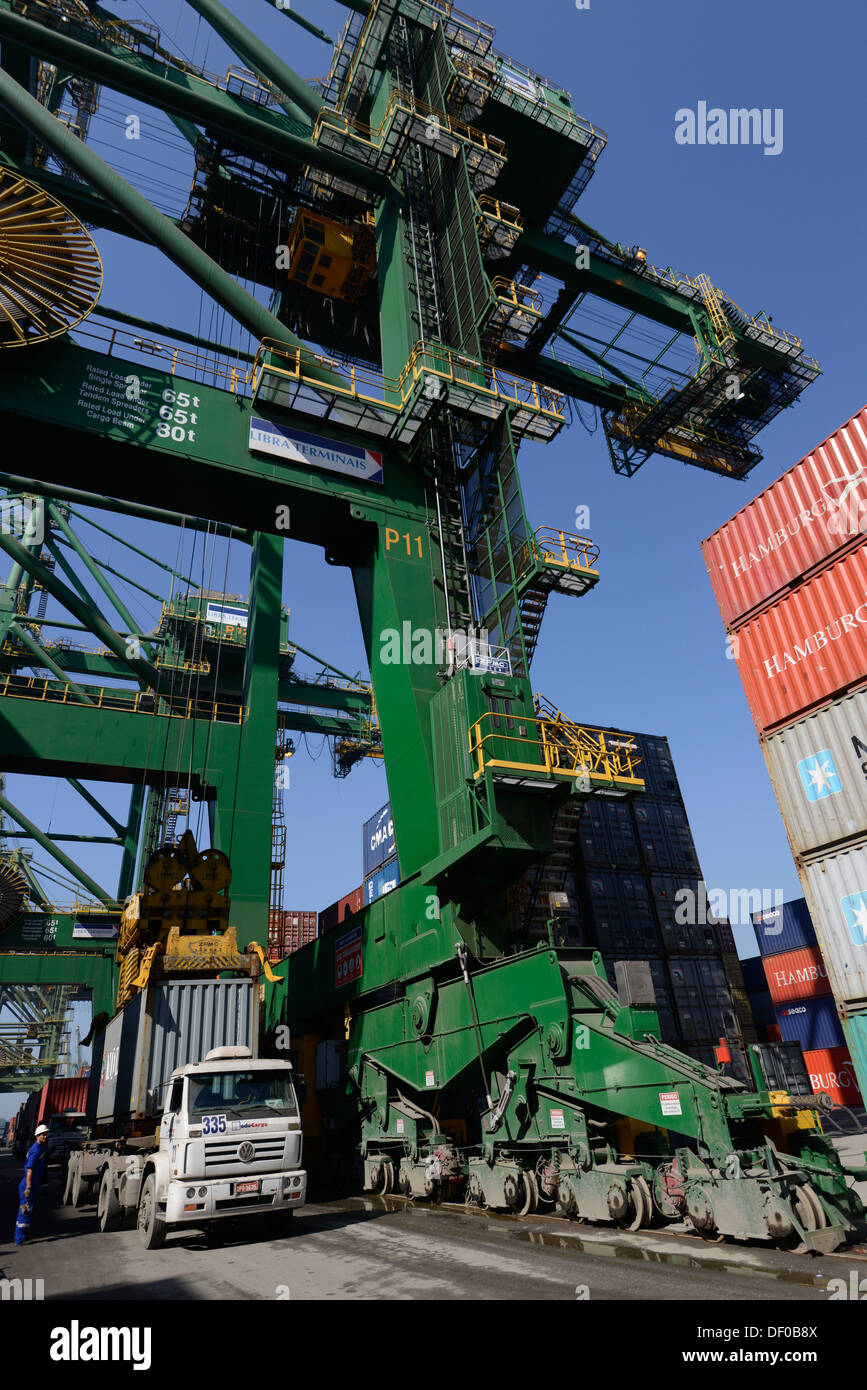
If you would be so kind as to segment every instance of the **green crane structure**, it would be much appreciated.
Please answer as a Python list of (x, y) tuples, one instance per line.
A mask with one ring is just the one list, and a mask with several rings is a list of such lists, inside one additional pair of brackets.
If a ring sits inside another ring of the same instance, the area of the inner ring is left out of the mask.
[[(527, 519), (516, 458), (523, 441), (550, 441), (565, 427), (570, 399), (599, 407), (615, 470), (630, 475), (654, 453), (740, 479), (759, 461), (754, 436), (818, 374), (799, 341), (736, 306), (703, 276), (686, 277), (592, 231), (574, 211), (606, 142), (563, 89), (495, 51), (493, 29), (441, 0), (356, 0), (324, 81), (306, 84), (218, 0), (192, 4), (245, 66), (217, 79), (175, 53), (151, 27), (119, 19), (93, 0), (0, 0), (0, 257), (5, 225), (16, 249), (0, 272), (0, 412), (9, 459), (38, 456), (37, 477), (5, 473), (10, 498), (26, 491), (73, 546), (67, 503), (138, 516), (183, 514), (185, 526), (228, 528), (252, 553), (244, 639), (220, 673), (202, 649), (174, 648), (207, 670), (191, 695), (170, 670), (171, 631), (196, 629), (201, 613), (170, 611), (161, 629), (134, 642), (65, 576), (41, 559), (33, 536), (0, 535), (12, 563), (8, 671), (0, 688), (0, 760), (7, 771), (130, 783), (135, 801), (117, 839), (136, 840), (137, 787), (162, 795), (184, 787), (208, 806), (212, 844), (231, 856), (237, 927), (261, 938), (269, 899), (275, 754), (283, 729), (317, 727), (336, 736), (338, 771), (369, 752), (384, 754), (400, 864), (400, 886), (366, 910), (349, 932), (332, 932), (295, 955), (268, 997), (271, 1024), (287, 1022), (304, 1044), (345, 1050), (345, 1081), (330, 1106), (328, 1135), (363, 1156), (366, 1185), (429, 1196), (460, 1191), (491, 1204), (529, 1211), (538, 1201), (638, 1228), (659, 1208), (702, 1229), (832, 1249), (861, 1211), (809, 1108), (729, 1080), (661, 1045), (653, 1005), (640, 980), (626, 980), (621, 1000), (606, 986), (598, 956), (528, 945), (511, 929), (506, 890), (553, 849), (552, 818), (570, 797), (631, 794), (643, 784), (629, 737), (579, 726), (532, 696), (528, 670), (549, 593), (585, 594), (601, 577), (592, 541)], [(352, 575), (370, 671), (370, 690), (328, 678), (293, 687), (280, 598), (285, 538), (315, 545)], [(153, 244), (255, 339), (248, 358), (187, 332), (96, 307), (99, 277), (84, 223)], [(101, 159), (86, 138), (105, 89), (159, 108), (189, 142), (195, 166), (186, 208), (170, 219)], [(107, 649), (82, 661), (43, 647), (19, 595), (39, 585)], [(31, 215), (51, 223), (55, 256), (28, 256), (21, 228)], [(125, 681), (98, 696), (87, 678), (108, 669)], [(26, 661), (49, 672), (26, 689), (17, 670)], [(239, 280), (271, 293), (267, 309)], [(640, 344), (649, 327), (659, 342), (651, 356)]]

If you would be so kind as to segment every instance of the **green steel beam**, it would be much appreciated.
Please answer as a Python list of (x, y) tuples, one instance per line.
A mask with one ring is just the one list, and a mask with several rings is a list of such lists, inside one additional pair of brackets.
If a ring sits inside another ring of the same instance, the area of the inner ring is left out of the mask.
[(321, 97), (251, 31), (217, 0), (187, 0), (188, 4), (201, 16), (239, 58), (260, 77), (276, 87), (276, 95), (289, 98), (288, 104), (280, 102), (291, 116), (295, 116), (295, 108), (300, 108), (314, 123), (324, 104)]
[[(214, 521), (177, 511), (171, 511), (144, 505), (135, 502), (71, 488), (55, 482), (49, 483), (12, 474), (0, 472), (0, 484), (12, 487), (26, 487), (31, 492), (44, 497), (55, 497), (63, 500), (74, 501), (94, 508), (170, 525), (182, 526), (185, 530), (206, 531), (250, 544), (252, 540), (249, 531), (218, 521)], [(60, 623), (53, 626), (72, 626)], [(192, 387), (195, 383), (185, 383)]]
[(122, 48), (101, 48), (71, 38), (14, 13), (6, 0), (0, 2), (0, 40), (8, 36), (28, 46), (43, 59), (64, 63), (81, 74), (167, 112), (171, 112), (278, 157), (332, 172), (382, 197), (398, 196), (389, 180), (348, 157), (322, 147), (309, 139), (309, 126), (247, 102), (189, 73), (137, 54), (134, 59)]
[[(301, 348), (301, 341), (176, 226), (104, 162), (101, 158), (5, 73), (0, 69), (0, 104), (31, 130), (61, 159), (75, 169), (173, 262), (252, 334), (260, 339), (268, 338)], [(343, 385), (341, 378), (311, 362), (309, 374), (313, 379)], [(0, 35), (7, 15), (0, 6)]]
[(692, 336), (693, 330), (691, 313), (696, 311), (695, 301), (632, 270), (628, 266), (612, 263), (590, 251), (588, 269), (579, 269), (576, 265), (575, 247), (538, 229), (526, 229), (513, 252), (519, 264), (528, 263), (575, 290), (593, 293), (611, 302)]
[(98, 800), (77, 778), (67, 778), (69, 784), (100, 816), (114, 831), (116, 836), (125, 834), (125, 829), (101, 804)]
[(0, 949), (0, 984), (21, 984), (25, 985), (68, 984), (93, 989), (93, 1016), (101, 1012), (113, 1013), (116, 994), (116, 970), (113, 953), (104, 955), (97, 952), (48, 952), (39, 954), (27, 952), (5, 952)]
[(286, 728), (297, 732), (323, 735), (328, 737), (339, 736), (358, 739), (369, 731), (361, 719), (340, 719), (331, 716), (317, 714), (307, 711), (286, 710), (280, 709), (280, 724)]
[(292, 645), (299, 651), (313, 660), (323, 668), (348, 681), (357, 683), (361, 680), (358, 674), (350, 675), (328, 662), (324, 660), (316, 654), (310, 651), (294, 640)]
[(322, 30), (297, 12), (292, 6), (292, 0), (266, 0), (271, 5), (286, 17), (290, 19), (310, 33), (324, 42), (334, 47), (334, 40)]
[(501, 348), (497, 357), (498, 364), (510, 371), (560, 391), (569, 396), (606, 409), (619, 409), (628, 395), (626, 388), (621, 384), (603, 380), (599, 375), (545, 355), (538, 356), (521, 349)]
[(146, 791), (144, 783), (139, 781), (132, 789), (127, 824), (123, 832), (123, 854), (118, 883), (118, 897), (121, 902), (135, 890), (135, 876)]
[[(53, 501), (49, 501), (47, 506), (50, 517), (54, 524), (60, 531), (126, 626), (127, 635), (138, 634), (141, 624), (135, 620), (123, 602), (102, 574), (102, 569), (90, 556), (80, 542), (66, 520), (62, 512)], [(152, 661), (154, 654), (152, 648), (143, 640), (144, 649)], [(150, 594), (155, 598), (159, 601), (159, 596)]]
[(88, 704), (94, 703), (84, 689), (70, 679), (47, 652), (36, 642), (28, 632), (17, 623), (13, 622), (8, 631), (17, 638), (31, 653), (34, 657), (37, 665), (49, 669), (58, 679), (67, 684), (75, 696), (81, 703)]
[[(182, 582), (187, 584), (194, 588), (198, 587), (197, 581), (173, 568), (172, 566), (156, 557), (151, 553), (136, 546), (126, 538), (120, 536), (86, 516), (76, 508), (70, 507), (70, 513), (76, 515), (83, 522), (104, 534), (127, 549), (146, 559), (152, 564), (159, 567)], [(152, 635), (149, 640), (154, 641)]]
[(622, 381), (626, 386), (640, 395), (645, 390), (643, 386), (611, 363), (606, 361), (603, 355), (598, 354), (573, 333), (561, 327), (557, 336), (563, 339), (615, 377)]
[[(23, 177), (37, 181), (41, 187), (70, 210), (84, 223), (95, 225), (125, 237), (147, 243), (149, 239), (133, 228), (106, 200), (82, 183), (46, 169), (34, 167), (31, 161), (15, 157), (9, 148), (0, 148), (0, 164), (10, 168)], [(19, 131), (23, 129), (19, 122), (5, 121), (7, 125)]]
[[(0, 792), (0, 809), (14, 820), (79, 883), (91, 894), (106, 906), (114, 906), (116, 900), (110, 895), (55, 845), (51, 839), (46, 835)], [(4, 979), (1, 972), (0, 979)]]
[(39, 565), (24, 547), (14, 537), (0, 533), (0, 546), (27, 571), (38, 576), (43, 587), (87, 627), (147, 685), (165, 695), (172, 694), (171, 684), (148, 661), (126, 655), (126, 642), (102, 617), (90, 604), (84, 602), (77, 594), (43, 566)]
[[(114, 845), (119, 846), (123, 844), (123, 838), (116, 836), (91, 836), (68, 833), (51, 832), (51, 843), (62, 842)], [(33, 839), (37, 837), (31, 832), (7, 831), (0, 831), (0, 837), (6, 837), (18, 839)]]
[(279, 682), (279, 701), (297, 705), (311, 706), (344, 711), (355, 714), (369, 714), (371, 703), (370, 693), (325, 686), (314, 682), (289, 680)]
[[(349, 557), (368, 521), (401, 525), (402, 532), (427, 525), (427, 512), (419, 473), (389, 449), (385, 459), (386, 488), (280, 459), (258, 456), (249, 449), (251, 415), (268, 418), (271, 412), (245, 398), (180, 377), (164, 369), (149, 368), (59, 342), (28, 352), (24, 370), (6, 371), (7, 363), (0, 360), (0, 407), (5, 453), (15, 458), (32, 449), (33, 422), (38, 420), (41, 451), (39, 467), (44, 481), (28, 482), (29, 491), (63, 496), (71, 437), (80, 436), (75, 465), (81, 486), (113, 497), (122, 482), (126, 500), (145, 503), (155, 494), (181, 512), (189, 505), (191, 471), (208, 478), (207, 508), (217, 520), (256, 529), (277, 528), (277, 507), (291, 505), (292, 538), (327, 547), (329, 555)], [(119, 425), (90, 423), (78, 402), (89, 373), (109, 371), (107, 389), (124, 394), (126, 376), (134, 371), (140, 380), (143, 399), (157, 412), (164, 389), (187, 390), (201, 397), (196, 444), (157, 436), (150, 422), (135, 432)], [(298, 427), (338, 443), (358, 443), (355, 431), (322, 425), (305, 415), (288, 416)], [(140, 508), (111, 502), (111, 508), (135, 514)], [(0, 479), (14, 486), (20, 482), (16, 475), (5, 474)], [(91, 502), (77, 493), (75, 501)]]

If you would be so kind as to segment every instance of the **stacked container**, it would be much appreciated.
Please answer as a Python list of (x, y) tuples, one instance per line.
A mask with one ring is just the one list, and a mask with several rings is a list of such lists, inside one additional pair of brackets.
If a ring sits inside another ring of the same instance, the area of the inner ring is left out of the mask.
[(867, 1090), (867, 408), (863, 409), (703, 543), (703, 552), (788, 834), (821, 953), (827, 991), (833, 994), (850, 1061), (842, 1046), (816, 1050), (818, 1075), (853, 1104), (855, 1073), (863, 1095)]
[(318, 913), (314, 910), (280, 909), (272, 910), (269, 914), (269, 956), (271, 960), (281, 960), (316, 938), (317, 933)]
[(591, 797), (584, 803), (574, 834), (574, 874), (566, 886), (576, 897), (575, 943), (600, 949), (612, 985), (617, 960), (648, 960), (651, 969), (663, 1039), (713, 1066), (713, 1049), (722, 1037), (752, 1043), (756, 1034), (729, 924), (713, 919), (667, 738), (642, 734), (634, 738), (641, 760), (645, 792), (631, 799)]
[(364, 902), (368, 905), (397, 886), (399, 879), (399, 873), (396, 843), (390, 801), (363, 826), (363, 836)]
[(752, 914), (767, 991), (781, 1042), (801, 1045), (813, 1088), (826, 1091), (838, 1105), (859, 1106), (863, 1104), (855, 1079), (827, 969), (815, 934), (806, 899), (799, 899), (768, 911)]

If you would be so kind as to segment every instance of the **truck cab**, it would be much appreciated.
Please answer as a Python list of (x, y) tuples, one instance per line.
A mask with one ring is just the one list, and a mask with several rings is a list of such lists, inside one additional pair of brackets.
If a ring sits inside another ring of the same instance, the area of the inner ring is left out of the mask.
[(137, 1198), (139, 1234), (147, 1248), (159, 1243), (167, 1228), (181, 1224), (202, 1225), (217, 1219), (263, 1211), (277, 1228), (306, 1200), (306, 1174), (302, 1168), (302, 1139), (300, 1111), (293, 1081), (293, 1068), (288, 1061), (255, 1060), (247, 1047), (219, 1047), (210, 1051), (202, 1062), (179, 1067), (171, 1074), (159, 1128), (159, 1148), (140, 1166), (134, 1163), (121, 1202), (128, 1209)]

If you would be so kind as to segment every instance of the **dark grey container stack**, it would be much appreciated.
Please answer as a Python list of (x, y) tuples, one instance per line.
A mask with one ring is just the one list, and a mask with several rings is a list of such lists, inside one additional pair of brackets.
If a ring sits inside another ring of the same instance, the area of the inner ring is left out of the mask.
[[(568, 938), (571, 944), (594, 947), (601, 952), (612, 984), (617, 960), (640, 959), (650, 962), (663, 1040), (714, 1066), (713, 1048), (723, 1036), (734, 1042), (755, 1040), (746, 995), (731, 974), (731, 934), (727, 923), (711, 921), (700, 866), (667, 738), (656, 735), (636, 735), (646, 792), (623, 800), (592, 797), (584, 805), (574, 838), (575, 925)], [(696, 913), (684, 913), (683, 889), (689, 894)]]

